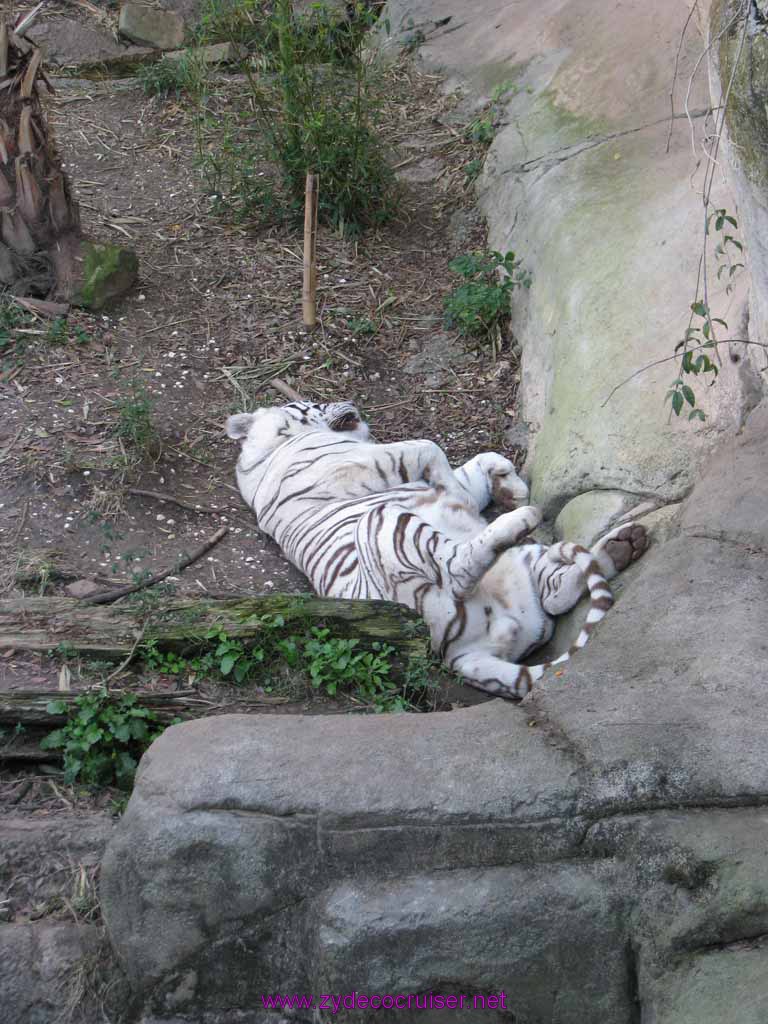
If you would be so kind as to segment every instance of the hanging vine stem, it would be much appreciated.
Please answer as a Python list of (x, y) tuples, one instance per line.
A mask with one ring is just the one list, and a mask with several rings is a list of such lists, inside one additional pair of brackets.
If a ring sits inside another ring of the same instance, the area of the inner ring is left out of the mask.
[[(636, 378), (654, 367), (681, 358), (677, 353), (653, 361), (635, 371), (615, 386), (601, 404), (601, 408), (605, 407), (617, 391)], [(714, 342), (715, 345), (732, 344), (743, 344), (768, 350), (768, 344), (739, 338), (737, 339), (727, 339)], [(709, 344), (701, 344), (688, 350), (690, 356), (703, 349), (713, 347)]]
[[(673, 355), (656, 360), (639, 369), (614, 387), (603, 403), (603, 408), (621, 387), (650, 368), (667, 362), (680, 360), (680, 374), (671, 384), (666, 397), (671, 400), (670, 420), (673, 413), (679, 416), (686, 402), (690, 407), (688, 419), (706, 419), (704, 412), (696, 406), (695, 394), (690, 386), (684, 383), (682, 374), (712, 373), (717, 377), (718, 369), (703, 350), (711, 350), (721, 366), (720, 344), (749, 344), (766, 349), (768, 345), (741, 339), (718, 339), (715, 325), (728, 326), (724, 320), (712, 316), (709, 303), (708, 252), (710, 225), (714, 219), (715, 231), (726, 232), (714, 250), (717, 260), (724, 256), (728, 259), (729, 282), (726, 293), (731, 291), (730, 280), (743, 263), (734, 263), (730, 256), (729, 244), (742, 253), (742, 243), (728, 233), (730, 226), (738, 228), (737, 220), (724, 209), (713, 209), (711, 198), (718, 164), (718, 155), (730, 99), (748, 30), (751, 0), (744, 0), (738, 10), (713, 38), (708, 35), (707, 44), (698, 57), (689, 78), (684, 102), (685, 114), (690, 127), (692, 148), (697, 160), (694, 176), (702, 160), (697, 153), (696, 132), (690, 108), (690, 99), (694, 81), (703, 61), (710, 56), (714, 46), (743, 18), (743, 23), (729, 79), (718, 106), (710, 108), (715, 117), (713, 132), (705, 135), (702, 144), (702, 153), (706, 161), (701, 195), (704, 218), (703, 246), (698, 265), (694, 300), (684, 336), (676, 345)], [(670, 95), (671, 115), (666, 147), (669, 152), (675, 115), (674, 92), (678, 76), (680, 57), (688, 29), (694, 14), (699, 9), (698, 0), (693, 0), (684, 23), (676, 55)], [(693, 326), (697, 316), (703, 321), (702, 326)], [(721, 265), (718, 274), (718, 280), (726, 266)]]

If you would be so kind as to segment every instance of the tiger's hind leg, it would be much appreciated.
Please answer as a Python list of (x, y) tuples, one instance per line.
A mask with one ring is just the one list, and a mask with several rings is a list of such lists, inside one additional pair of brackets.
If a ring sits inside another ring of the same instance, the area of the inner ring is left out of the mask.
[(540, 666), (525, 666), (506, 661), (497, 657), (480, 652), (470, 651), (451, 659), (449, 667), (460, 674), (472, 687), (490, 694), (513, 700), (524, 698), (531, 690), (534, 682), (542, 677), (544, 669)]
[[(541, 597), (542, 606), (547, 613), (554, 616), (561, 615), (573, 608), (587, 591), (586, 579), (576, 565), (562, 563), (559, 557), (559, 545), (553, 545), (544, 551), (532, 568), (532, 573)], [(608, 580), (612, 579), (643, 554), (649, 545), (645, 528), (637, 524), (629, 524), (612, 530), (590, 550), (602, 575)]]
[(649, 540), (645, 527), (635, 523), (629, 523), (611, 531), (598, 541), (592, 551), (606, 579), (612, 579), (643, 555), (647, 549)]

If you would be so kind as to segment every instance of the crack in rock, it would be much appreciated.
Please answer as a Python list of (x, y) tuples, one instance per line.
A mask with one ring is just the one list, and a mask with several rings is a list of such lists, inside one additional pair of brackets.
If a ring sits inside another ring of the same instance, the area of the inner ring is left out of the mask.
[[(588, 139), (560, 150), (556, 150), (549, 154), (543, 154), (513, 166), (502, 171), (502, 175), (519, 173), (528, 174), (543, 167), (545, 173), (554, 167), (585, 152), (619, 138), (634, 134), (668, 122), (670, 118), (666, 117), (640, 126)], [(709, 110), (702, 110), (692, 111), (689, 115), (685, 114), (674, 115), (673, 120), (685, 118), (697, 119), (709, 115)], [(519, 122), (507, 122), (506, 127), (515, 127), (520, 135)]]

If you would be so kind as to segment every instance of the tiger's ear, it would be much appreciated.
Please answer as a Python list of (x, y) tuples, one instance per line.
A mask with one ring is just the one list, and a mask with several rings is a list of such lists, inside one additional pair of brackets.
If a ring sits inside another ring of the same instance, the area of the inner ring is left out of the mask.
[(242, 440), (247, 436), (254, 419), (254, 414), (243, 413), (231, 416), (226, 420), (226, 433), (231, 439)]

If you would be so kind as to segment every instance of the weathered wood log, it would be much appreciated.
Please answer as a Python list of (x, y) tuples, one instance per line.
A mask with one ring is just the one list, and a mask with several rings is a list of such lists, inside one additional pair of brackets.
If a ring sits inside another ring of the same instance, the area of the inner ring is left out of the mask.
[[(124, 691), (135, 694), (140, 705), (149, 709), (163, 722), (170, 722), (177, 718), (189, 719), (228, 712), (247, 711), (251, 708), (272, 706), (287, 703), (287, 698), (266, 696), (258, 698), (247, 698), (226, 704), (218, 704), (193, 693), (152, 693), (111, 689), (109, 693), (118, 698)], [(79, 693), (71, 691), (35, 691), (17, 691), (0, 694), (0, 725), (21, 725), (25, 728), (50, 730), (62, 726), (67, 720), (67, 714), (50, 713), (47, 709), (51, 702), (60, 702), (68, 707), (74, 706)], [(13, 747), (7, 746), (8, 753)]]
[(384, 641), (405, 657), (421, 656), (427, 652), (428, 629), (420, 618), (405, 606), (383, 601), (348, 601), (300, 595), (276, 594), (227, 600), (180, 598), (148, 611), (136, 605), (86, 606), (74, 599), (58, 597), (29, 597), (0, 600), (0, 649), (50, 651), (63, 642), (71, 649), (89, 654), (119, 658), (134, 650), (139, 634), (142, 642), (155, 641), (161, 647), (176, 649), (201, 641), (214, 628), (223, 631), (231, 638), (246, 639), (255, 638), (265, 630), (261, 619), (266, 615), (283, 617), (287, 633), (306, 633), (311, 626), (327, 625), (334, 636), (359, 638), (363, 642)]

